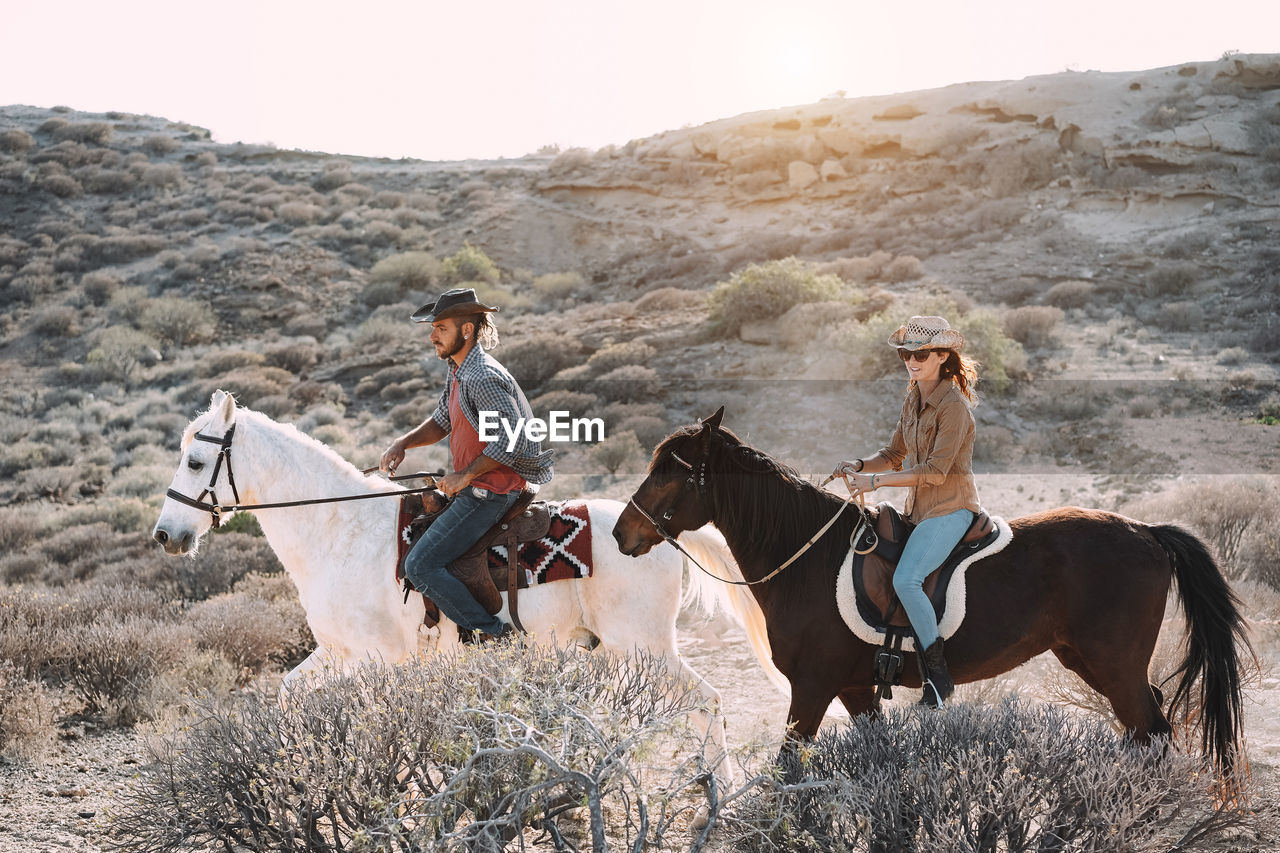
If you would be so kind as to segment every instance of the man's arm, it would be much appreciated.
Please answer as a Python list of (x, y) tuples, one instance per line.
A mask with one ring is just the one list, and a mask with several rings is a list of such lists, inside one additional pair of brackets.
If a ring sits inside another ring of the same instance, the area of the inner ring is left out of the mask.
[(434, 444), (447, 436), (448, 432), (432, 417), (410, 431), (394, 440), (382, 456), (380, 463), (380, 470), (393, 472), (403, 460), (407, 449)]

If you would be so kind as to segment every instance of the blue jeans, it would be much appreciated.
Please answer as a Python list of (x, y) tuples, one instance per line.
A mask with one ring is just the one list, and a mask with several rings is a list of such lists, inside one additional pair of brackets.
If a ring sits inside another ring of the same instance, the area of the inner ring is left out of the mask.
[(447, 570), (447, 565), (470, 549), (486, 531), (490, 529), (514, 503), (520, 494), (520, 490), (499, 494), (467, 486), (455, 495), (448, 506), (432, 524), (410, 552), (405, 561), (405, 573), (416, 589), (434, 601), (446, 616), (463, 628), (494, 634), (501, 633), (504, 624), (497, 616), (491, 615), (475, 599), (465, 585)]
[(921, 587), (928, 575), (939, 567), (972, 524), (975, 516), (971, 510), (961, 509), (948, 514), (922, 521), (911, 533), (894, 574), (893, 585), (919, 641), (917, 648), (921, 650), (928, 649), (939, 636), (937, 620), (933, 606)]

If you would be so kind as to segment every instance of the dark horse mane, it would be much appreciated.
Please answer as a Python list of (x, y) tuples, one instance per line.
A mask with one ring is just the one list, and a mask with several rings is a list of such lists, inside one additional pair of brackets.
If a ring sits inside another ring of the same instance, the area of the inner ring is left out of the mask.
[[(706, 489), (713, 522), (725, 537), (741, 566), (755, 568), (760, 575), (771, 571), (791, 556), (839, 510), (842, 499), (806, 481), (797, 471), (747, 444), (727, 428), (713, 428), (707, 456)], [(846, 511), (845, 515), (797, 561), (830, 568), (833, 574), (846, 554), (857, 513)], [(687, 462), (698, 466), (697, 450), (680, 453), (676, 446), (696, 438), (702, 428), (699, 424), (677, 430), (659, 445), (649, 472), (665, 479), (684, 478), (690, 473), (671, 455), (674, 450)], [(814, 580), (802, 572), (784, 572), (770, 585), (785, 596), (793, 587), (796, 595), (807, 593), (804, 588)]]

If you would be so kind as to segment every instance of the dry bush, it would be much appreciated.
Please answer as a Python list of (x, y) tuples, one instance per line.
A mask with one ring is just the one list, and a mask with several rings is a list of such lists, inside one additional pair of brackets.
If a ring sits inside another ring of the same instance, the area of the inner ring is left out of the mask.
[(597, 473), (601, 469), (611, 475), (634, 474), (644, 469), (649, 457), (635, 433), (627, 430), (613, 432), (589, 449), (588, 457), (592, 465), (597, 468)]
[(622, 418), (610, 432), (633, 433), (645, 451), (645, 457), (671, 432), (668, 420), (662, 417), (647, 415), (634, 415)]
[(138, 182), (138, 177), (126, 170), (94, 167), (81, 170), (77, 173), (77, 177), (87, 192), (98, 194), (121, 194), (130, 192), (135, 188)]
[(561, 370), (579, 363), (582, 358), (581, 345), (576, 338), (567, 338), (561, 334), (546, 331), (504, 340), (501, 356), (502, 362), (527, 389), (538, 389)]
[(200, 362), (200, 375), (206, 377), (214, 377), (239, 368), (256, 367), (265, 364), (265, 355), (260, 352), (244, 350), (226, 350), (207, 354)]
[(1219, 351), (1216, 357), (1216, 363), (1228, 366), (1238, 366), (1247, 362), (1250, 358), (1250, 354), (1248, 350), (1242, 347), (1228, 347)]
[(113, 133), (113, 127), (109, 122), (88, 122), (66, 123), (52, 130), (52, 135), (54, 139), (101, 145), (105, 145), (111, 140)]
[(300, 375), (317, 363), (322, 350), (314, 340), (307, 340), (303, 339), (285, 342), (269, 347), (264, 354), (265, 364), (269, 366), (284, 369), (295, 375)]
[(54, 707), (47, 690), (41, 682), (29, 679), (13, 663), (0, 659), (0, 754), (12, 759), (31, 761), (49, 752), (54, 740)]
[(1181, 262), (1177, 263), (1162, 263), (1146, 275), (1145, 283), (1147, 294), (1156, 297), (1166, 297), (1184, 295), (1195, 283), (1200, 274), (1198, 268), (1194, 263)]
[(96, 382), (117, 382), (127, 389), (139, 378), (144, 367), (157, 361), (159, 342), (142, 332), (125, 327), (113, 326), (97, 332), (93, 337), (93, 344), (87, 356), (84, 373), (86, 380)]
[(272, 601), (245, 593), (232, 592), (196, 604), (189, 612), (188, 623), (193, 629), (198, 647), (218, 653), (236, 668), (242, 682), (261, 672), (270, 664), (282, 665), (299, 659), (299, 650), (309, 648), (312, 638), (304, 622), (300, 623), (295, 616), (302, 609), (293, 601)]
[(19, 129), (10, 129), (0, 133), (0, 151), (11, 154), (23, 154), (35, 147), (35, 140), (27, 131)]
[(785, 765), (791, 777), (779, 783), (776, 772), (766, 768), (733, 802), (720, 830), (737, 849), (754, 851), (907, 850), (946, 853), (953, 851), (1105, 850), (1162, 851), (1237, 837), (1241, 828), (1275, 833), (1277, 808), (1263, 798), (1218, 804), (1205, 782), (1205, 770), (1199, 759), (1166, 750), (1163, 742), (1140, 748), (1093, 720), (1082, 720), (1052, 706), (1028, 706), (1011, 699), (995, 707), (952, 704), (936, 714), (893, 708), (883, 717), (859, 716), (846, 728), (827, 731)]
[(842, 258), (813, 267), (820, 274), (835, 274), (845, 281), (853, 283), (861, 283), (876, 280), (881, 278), (887, 265), (894, 259), (889, 252), (877, 251), (866, 257), (858, 257)]
[(206, 404), (214, 391), (222, 389), (234, 394), (242, 405), (256, 407), (260, 399), (286, 395), (290, 386), (295, 380), (294, 375), (280, 368), (264, 366), (246, 366), (229, 371), (211, 379), (194, 382), (183, 388), (179, 395), (179, 401), (185, 405), (195, 406)]
[(703, 292), (673, 287), (661, 287), (647, 292), (634, 301), (635, 312), (642, 314), (686, 313), (704, 308), (706, 298)]
[(36, 183), (39, 188), (61, 198), (72, 198), (79, 197), (83, 191), (83, 187), (76, 179), (64, 174), (51, 174), (40, 177)]
[(245, 513), (232, 516), (216, 534), (211, 536), (195, 558), (172, 560), (178, 591), (182, 598), (189, 601), (201, 601), (228, 591), (241, 579), (251, 574), (270, 574), (282, 572), (282, 568), (276, 555), (258, 529), (256, 536), (236, 531), (236, 526), (229, 523), (231, 519), (254, 520), (250, 514)]
[(321, 192), (328, 192), (339, 188), (353, 181), (353, 175), (349, 164), (342, 161), (331, 161), (324, 164), (323, 171), (313, 180), (312, 185), (315, 189)]
[(140, 179), (145, 185), (157, 189), (181, 186), (183, 179), (182, 169), (174, 164), (156, 164), (148, 166), (141, 174)]
[(535, 291), (541, 296), (553, 299), (561, 299), (571, 296), (585, 288), (586, 280), (580, 273), (573, 271), (567, 272), (549, 273), (539, 276), (533, 280), (532, 285)]
[(190, 344), (203, 343), (211, 338), (217, 326), (217, 318), (207, 303), (179, 297), (157, 297), (147, 302), (138, 321), (143, 330), (172, 349), (181, 349)]
[(1208, 541), (1224, 574), (1230, 579), (1251, 579), (1275, 585), (1280, 583), (1280, 571), (1274, 562), (1267, 562), (1266, 555), (1280, 550), (1280, 519), (1273, 510), (1280, 498), (1280, 488), (1270, 478), (1220, 476), (1204, 482), (1178, 484), (1163, 493), (1140, 499), (1124, 507), (1126, 514), (1150, 522), (1174, 522), (1184, 525)]
[(102, 271), (95, 271), (84, 274), (81, 279), (81, 287), (85, 295), (94, 306), (102, 306), (108, 303), (112, 295), (120, 288), (122, 281), (118, 276)]
[(592, 380), (587, 386), (590, 391), (609, 401), (632, 402), (645, 402), (655, 398), (662, 392), (662, 384), (656, 369), (643, 365), (630, 364), (615, 368)]
[(391, 669), (369, 666), (354, 675), (293, 692), (287, 707), (262, 692), (199, 704), (196, 723), (159, 744), (154, 765), (130, 788), (112, 822), (121, 851), (247, 846), (259, 851), (324, 853), (362, 848), (368, 839), (394, 850), (502, 850), (533, 826), (557, 840), (585, 831), (562, 814), (571, 805), (587, 808), (584, 846), (603, 851), (612, 835), (620, 847), (664, 849), (668, 842), (688, 843), (674, 825), (692, 817), (691, 787), (698, 770), (698, 745), (682, 722), (698, 701), (686, 686), (673, 684), (658, 662), (644, 656), (631, 661), (539, 646), (494, 645)]
[(152, 134), (144, 138), (141, 143), (142, 149), (156, 156), (163, 156), (172, 153), (180, 147), (178, 141), (167, 135), (157, 134)]
[(592, 374), (598, 376), (623, 366), (641, 364), (651, 361), (657, 353), (653, 347), (640, 341), (627, 341), (608, 345), (598, 350), (590, 356), (586, 363)]
[(395, 286), (399, 292), (432, 290), (436, 285), (442, 273), (442, 264), (435, 256), (427, 252), (415, 251), (393, 255), (379, 261), (369, 273), (369, 280), (372, 284), (389, 283)]
[(1053, 341), (1053, 331), (1065, 315), (1061, 308), (1050, 306), (1023, 306), (1006, 311), (1003, 318), (1003, 330), (1005, 334), (1027, 347), (1034, 348), (1049, 346)]
[(553, 411), (563, 411), (568, 412), (573, 416), (581, 416), (594, 410), (599, 405), (599, 399), (595, 394), (572, 390), (557, 390), (550, 391), (535, 398), (530, 401), (531, 407), (536, 414), (545, 415)]
[(81, 333), (79, 324), (80, 312), (69, 306), (61, 305), (45, 308), (36, 313), (30, 322), (31, 331), (40, 338), (49, 338), (60, 339), (77, 336)]
[(1044, 300), (1047, 304), (1061, 309), (1082, 308), (1091, 303), (1096, 288), (1093, 283), (1081, 280), (1069, 280), (1060, 282), (1051, 287), (1044, 295)]
[[(822, 336), (826, 327), (860, 318), (860, 306), (847, 301), (822, 301), (803, 303), (794, 306), (777, 318), (778, 341), (787, 349), (800, 350)], [(861, 297), (862, 293), (854, 296)]]
[(1185, 300), (1162, 303), (1154, 314), (1155, 323), (1162, 328), (1172, 331), (1194, 331), (1203, 325), (1203, 311), (1196, 302)]
[(896, 283), (917, 280), (923, 277), (925, 273), (922, 262), (916, 257), (909, 255), (901, 255), (893, 259), (884, 269), (883, 276), (889, 282)]

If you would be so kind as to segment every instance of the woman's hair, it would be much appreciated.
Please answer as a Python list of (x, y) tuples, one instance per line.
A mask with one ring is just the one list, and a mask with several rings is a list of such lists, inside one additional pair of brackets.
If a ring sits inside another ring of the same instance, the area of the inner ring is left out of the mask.
[(944, 380), (949, 379), (958, 389), (972, 407), (977, 405), (978, 397), (975, 387), (978, 381), (978, 375), (977, 370), (980, 365), (978, 361), (955, 350), (947, 350), (947, 356), (940, 369), (940, 378)]
[(491, 350), (499, 345), (499, 334), (495, 323), (489, 313), (482, 313), (466, 316), (459, 318), (459, 329), (463, 325), (470, 323), (474, 325), (476, 339), (485, 350)]
[[(938, 350), (946, 352), (947, 356), (940, 369), (940, 380), (951, 380), (972, 407), (978, 404), (978, 397), (975, 387), (978, 381), (977, 369), (981, 366), (977, 360), (953, 350)], [(908, 383), (909, 390), (914, 380)]]

